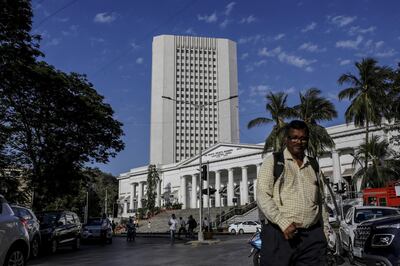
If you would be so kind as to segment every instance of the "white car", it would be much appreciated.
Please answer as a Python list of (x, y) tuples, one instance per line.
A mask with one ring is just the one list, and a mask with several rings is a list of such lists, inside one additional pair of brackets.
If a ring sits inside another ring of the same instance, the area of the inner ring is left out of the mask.
[(399, 210), (397, 208), (376, 206), (352, 206), (347, 212), (345, 218), (341, 223), (339, 229), (339, 234), (342, 248), (347, 251), (350, 262), (354, 262), (354, 257), (362, 257), (362, 251), (358, 249), (354, 249), (354, 244), (355, 230), (360, 223), (364, 221), (386, 216), (396, 215), (400, 214)]
[(14, 213), (9, 205), (2, 195), (0, 195), (0, 265), (25, 265), (28, 258), (30, 249), (29, 244), (29, 235), (24, 225), (19, 218), (14, 215)]
[(230, 225), (228, 231), (232, 234), (255, 233), (257, 230), (261, 230), (261, 225), (259, 222), (253, 221), (246, 221), (244, 222), (238, 222)]
[[(111, 224), (108, 219), (104, 220), (101, 218), (89, 218), (87, 224), (84, 225), (82, 231), (81, 236), (83, 240), (95, 239), (100, 240), (104, 240), (111, 245), (112, 241), (113, 233), (112, 229)], [(102, 230), (105, 235), (103, 237), (102, 232)]]

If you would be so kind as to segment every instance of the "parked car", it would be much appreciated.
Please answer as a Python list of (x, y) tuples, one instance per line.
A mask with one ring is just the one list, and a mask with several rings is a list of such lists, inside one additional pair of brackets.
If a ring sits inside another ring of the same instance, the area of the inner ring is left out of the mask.
[(72, 246), (73, 249), (80, 249), (81, 233), (81, 224), (79, 218), (76, 213), (68, 211), (47, 211), (43, 212), (37, 213), (37, 216), (40, 222), (40, 232), (41, 234), (43, 247), (48, 250), (52, 253), (55, 253), (60, 246)]
[[(111, 244), (112, 242), (112, 238), (113, 234), (112, 227), (110, 222), (107, 218), (103, 220), (100, 216), (99, 218), (92, 218), (88, 219), (88, 222), (83, 227), (81, 235), (83, 240), (95, 239), (100, 240), (106, 240), (106, 242)], [(102, 232), (102, 230), (105, 235), (103, 237)], [(104, 239), (101, 238), (104, 237)]]
[(29, 256), (29, 237), (28, 232), (23, 224), (18, 217), (15, 216), (13, 211), (5, 199), (1, 194), (0, 197), (0, 265), (8, 266), (9, 265), (26, 265), (26, 262)]
[(400, 265), (400, 215), (395, 216), (386, 217), (363, 222), (357, 227), (355, 236), (354, 247), (367, 265)]
[(353, 206), (347, 211), (345, 218), (341, 223), (339, 229), (339, 234), (341, 242), (341, 247), (348, 253), (349, 261), (353, 262), (355, 258), (353, 257), (360, 257), (359, 252), (354, 250), (354, 241), (355, 231), (358, 225), (363, 222), (369, 220), (377, 218), (395, 215), (400, 214), (399, 210), (395, 208), (390, 207), (372, 206)]
[(13, 204), (10, 205), (14, 213), (20, 220), (23, 223), (27, 230), (29, 235), (30, 245), (30, 254), (31, 258), (36, 258), (39, 254), (41, 242), (40, 227), (40, 223), (39, 221), (33, 212), (33, 211), (28, 208), (21, 206)]
[(233, 234), (254, 233), (258, 230), (257, 229), (261, 230), (261, 225), (259, 222), (253, 221), (246, 221), (244, 222), (238, 222), (234, 223), (229, 226), (228, 231)]

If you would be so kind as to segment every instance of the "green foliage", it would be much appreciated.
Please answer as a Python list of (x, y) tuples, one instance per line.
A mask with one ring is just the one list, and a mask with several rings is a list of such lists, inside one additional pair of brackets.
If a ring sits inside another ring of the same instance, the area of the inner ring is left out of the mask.
[(152, 213), (154, 213), (157, 194), (157, 190), (156, 192), (158, 182), (160, 181), (159, 175), (156, 166), (157, 165), (151, 164), (148, 166), (147, 187), (147, 198), (146, 203), (144, 206)]
[[(87, 79), (85, 75), (74, 73), (65, 73), (44, 62), (38, 62), (37, 57), (42, 55), (38, 48), (39, 37), (30, 35), (32, 11), (29, 1), (19, 0), (3, 0), (1, 4), (2, 17), (0, 23), (0, 159), (0, 166), (4, 169), (14, 169), (23, 170), (26, 174), (26, 183), (34, 189), (35, 193), (34, 208), (40, 210), (57, 199), (76, 193), (85, 177), (81, 169), (88, 162), (106, 162), (125, 147), (120, 138), (123, 134), (122, 129), (122, 124), (113, 118), (114, 113), (110, 105), (104, 103), (104, 97), (98, 94), (93, 86)], [(16, 194), (22, 192), (14, 188), (12, 177), (8, 176), (1, 180), (9, 180), (6, 185), (12, 188), (11, 193)]]

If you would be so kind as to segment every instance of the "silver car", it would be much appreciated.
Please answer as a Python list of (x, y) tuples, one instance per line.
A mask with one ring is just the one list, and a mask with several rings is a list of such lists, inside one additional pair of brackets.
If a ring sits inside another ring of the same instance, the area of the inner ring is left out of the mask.
[(25, 227), (18, 217), (15, 216), (11, 208), (8, 204), (4, 197), (0, 194), (0, 265), (9, 266), (21, 266), (25, 265), (28, 258), (30, 249), (29, 244), (29, 236), (27, 231)]
[(87, 224), (84, 225), (83, 228), (81, 235), (82, 239), (85, 240), (95, 239), (104, 241), (110, 244), (112, 243), (112, 238), (113, 234), (112, 227), (110, 221), (106, 218), (107, 219), (97, 218), (89, 218)]

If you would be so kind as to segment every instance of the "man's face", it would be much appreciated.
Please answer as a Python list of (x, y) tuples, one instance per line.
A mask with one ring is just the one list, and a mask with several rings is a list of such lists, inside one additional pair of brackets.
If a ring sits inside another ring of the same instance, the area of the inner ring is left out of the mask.
[(286, 145), (290, 153), (295, 156), (303, 156), (308, 143), (308, 136), (305, 129), (289, 129), (289, 131), (288, 135), (286, 139)]

